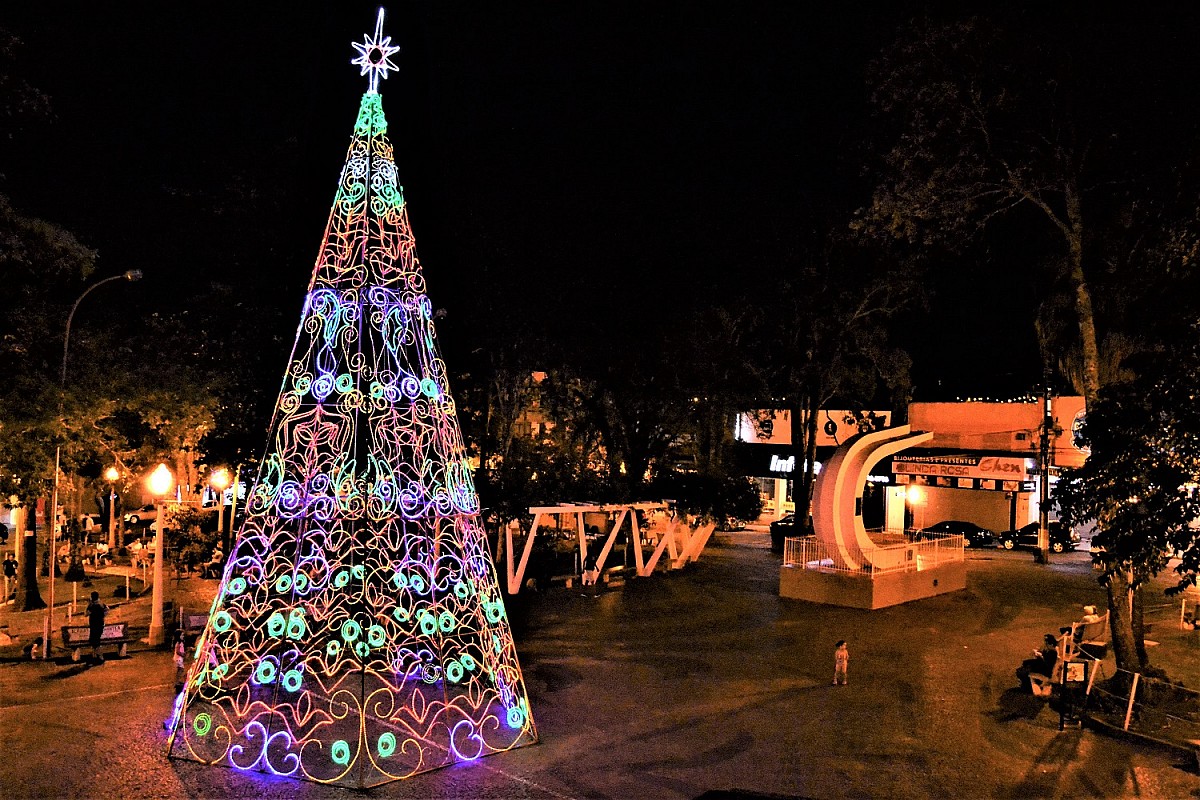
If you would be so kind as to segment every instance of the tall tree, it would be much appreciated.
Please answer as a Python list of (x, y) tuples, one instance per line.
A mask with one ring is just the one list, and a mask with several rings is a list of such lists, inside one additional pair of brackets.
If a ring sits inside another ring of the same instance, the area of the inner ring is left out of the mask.
[[(1175, 568), (1178, 580), (1176, 591), (1195, 584), (1200, 566), (1200, 440), (1200, 408), (1195, 399), (1200, 380), (1200, 325), (1195, 325), (1169, 349), (1143, 358), (1135, 378), (1102, 389), (1100, 400), (1089, 411), (1081, 436), (1092, 452), (1084, 465), (1070, 473), (1060, 486), (1057, 498), (1064, 519), (1071, 524), (1097, 522), (1099, 531), (1094, 541), (1099, 547), (1104, 582), (1116, 575), (1129, 575), (1136, 589), (1167, 568), (1170, 556), (1180, 556)], [(1143, 637), (1137, 636), (1135, 645), (1137, 670), (1145, 670), (1149, 661)]]
[[(0, 270), (5, 276), (5, 291), (0, 294), (0, 372), (9, 377), (0, 388), (0, 495), (7, 501), (15, 496), (17, 506), (26, 508), (25, 520), (33, 520), (36, 500), (48, 496), (55, 472), (55, 447), (63, 442), (63, 430), (55, 416), (60, 404), (58, 377), (61, 354), (59, 339), (46, 333), (60, 328), (65, 318), (58, 287), (85, 279), (94, 267), (95, 253), (79, 243), (72, 234), (52, 223), (26, 215), (15, 209), (7, 197), (0, 193)], [(33, 569), (37, 548), (32, 544), (25, 553), (25, 577), (18, 589), (18, 607), (28, 609), (42, 607)]]
[[(888, 136), (874, 198), (856, 221), (862, 231), (927, 247), (946, 247), (961, 253), (969, 242), (998, 233), (1022, 243), (1025, 259), (1043, 264), (1051, 273), (1042, 301), (1044, 309), (1069, 307), (1073, 318), (1071, 342), (1045, 341), (1044, 350), (1077, 353), (1072, 376), (1090, 408), (1097, 402), (1104, 375), (1100, 328), (1105, 320), (1096, 293), (1116, 246), (1127, 247), (1130, 237), (1111, 234), (1130, 224), (1130, 211), (1171, 179), (1169, 167), (1178, 161), (1179, 143), (1189, 141), (1180, 107), (1157, 76), (1165, 72), (1195, 75), (1191, 47), (1170, 38), (1168, 14), (1145, 16), (1125, 12), (1081, 16), (1070, 11), (1037, 11), (1021, 8), (982, 18), (918, 21), (904, 28), (871, 69), (872, 98)], [(1129, 570), (1113, 570), (1107, 577), (1114, 650), (1122, 667), (1138, 662), (1130, 609), (1135, 577)], [(1043, 318), (1043, 335), (1068, 330)], [(1127, 346), (1131, 339), (1112, 336), (1113, 346)], [(1054, 304), (1055, 292), (1067, 302)]]
[(816, 451), (820, 411), (835, 406), (869, 409), (882, 402), (890, 406), (904, 406), (908, 400), (910, 357), (889, 340), (889, 323), (916, 299), (913, 278), (894, 263), (837, 236), (784, 273), (787, 277), (772, 295), (761, 300), (749, 355), (750, 374), (756, 377), (763, 398), (781, 399), (791, 413), (792, 443), (799, 469), (793, 494), (798, 520), (808, 520), (815, 477)]

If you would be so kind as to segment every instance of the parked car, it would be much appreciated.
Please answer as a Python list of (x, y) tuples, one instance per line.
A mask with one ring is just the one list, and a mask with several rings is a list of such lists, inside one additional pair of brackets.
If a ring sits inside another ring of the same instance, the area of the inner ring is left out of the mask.
[(795, 513), (788, 513), (783, 517), (773, 522), (769, 525), (772, 552), (783, 554), (784, 548), (784, 538), (811, 535), (811, 531), (806, 531), (797, 525)]
[[(1037, 549), (1038, 545), (1039, 523), (1033, 522), (1014, 530), (1006, 531), (1000, 535), (1001, 545), (1004, 549), (1011, 550), (1015, 548)], [(1062, 523), (1057, 521), (1048, 522), (1049, 546), (1052, 552), (1059, 553), (1076, 549), (1080, 542), (1080, 536)]]
[(125, 514), (124, 521), (130, 525), (138, 525), (144, 522), (154, 522), (157, 518), (158, 511), (156, 504), (148, 504)]
[(914, 538), (918, 540), (925, 539), (931, 539), (946, 535), (960, 535), (964, 537), (964, 547), (985, 547), (994, 545), (996, 537), (994, 532), (973, 522), (957, 520), (945, 520), (922, 529), (917, 532)]

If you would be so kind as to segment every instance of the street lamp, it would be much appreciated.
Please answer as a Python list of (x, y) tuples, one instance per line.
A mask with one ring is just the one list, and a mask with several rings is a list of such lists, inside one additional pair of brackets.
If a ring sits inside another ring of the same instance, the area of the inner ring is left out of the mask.
[(156, 516), (155, 521), (155, 551), (153, 573), (152, 608), (147, 642), (152, 646), (161, 645), (165, 642), (163, 615), (163, 585), (164, 575), (163, 564), (165, 556), (163, 542), (163, 519), (165, 515), (163, 499), (174, 487), (175, 479), (166, 465), (160, 463), (147, 480), (148, 489), (155, 497)]
[(231, 477), (228, 470), (224, 468), (217, 468), (210, 473), (209, 483), (217, 494), (217, 532), (219, 537), (223, 535), (224, 530), (223, 517), (224, 513), (223, 509), (224, 505), (224, 490), (231, 484)]
[(114, 467), (110, 466), (104, 473), (105, 480), (110, 483), (110, 489), (108, 501), (109, 509), (108, 542), (111, 557), (115, 556), (118, 545), (115, 523), (115, 483), (119, 478), (120, 472)]
[[(905, 491), (906, 498), (913, 512), (913, 527), (918, 529), (923, 527), (924, 515), (924, 507), (926, 499), (924, 490), (919, 485), (913, 484), (909, 484)], [(917, 524), (916, 513), (917, 508), (921, 509), (921, 514), (920, 525)]]
[[(56, 448), (54, 478), (51, 510), (49, 562), (49, 600), (44, 621), (43, 644), (43, 659), (50, 658), (52, 647), (52, 633), (55, 596), (55, 574), (57, 563), (57, 529), (60, 467), (61, 463), (61, 443)], [(63, 409), (70, 330), (74, 315), (82, 300), (92, 291), (103, 284), (122, 279), (130, 281), (140, 280), (144, 274), (139, 270), (129, 270), (123, 273), (100, 280), (88, 287), (74, 302), (67, 318), (64, 335), (62, 364), (60, 373), (59, 416), (61, 421)]]

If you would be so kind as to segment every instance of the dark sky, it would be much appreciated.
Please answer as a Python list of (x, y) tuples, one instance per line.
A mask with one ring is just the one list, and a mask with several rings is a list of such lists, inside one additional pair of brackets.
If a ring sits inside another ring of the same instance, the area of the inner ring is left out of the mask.
[[(864, 4), (665, 2), (461, 3), (430, 0), (389, 5), (385, 29), (403, 49), (381, 91), (433, 303), (470, 314), (472, 288), (499, 283), (521, 292), (524, 314), (601, 316), (621, 302), (650, 314), (663, 304), (708, 304), (748, 285), (769, 288), (807, 230), (864, 202), (862, 135), (868, 120), (863, 67), (919, 4), (881, 12)], [(21, 4), (0, 19), (27, 43), (20, 62), (26, 79), (51, 96), (56, 120), (37, 137), (19, 140), (3, 187), (18, 206), (64, 225), (99, 252), (102, 275), (141, 267), (147, 296), (213, 279), (259, 292), (268, 283), (296, 320), (366, 81), (351, 64), (352, 43), (373, 29), (376, 3), (277, 4), (209, 3)], [(963, 281), (936, 304), (915, 353), (919, 384), (969, 370), (964, 362), (978, 357), (990, 377), (1012, 371), (1015, 384), (1038, 375), (1028, 297), (1018, 282), (995, 276)], [(269, 245), (278, 258), (239, 258), (240, 242), (195, 241), (187, 198), (218, 196), (237, 174), (268, 194), (276, 209), (253, 234), (259, 248)]]

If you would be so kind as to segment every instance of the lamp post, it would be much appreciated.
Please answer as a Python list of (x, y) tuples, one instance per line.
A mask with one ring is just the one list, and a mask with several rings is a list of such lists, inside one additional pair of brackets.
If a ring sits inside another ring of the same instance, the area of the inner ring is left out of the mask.
[(1044, 365), (1043, 378), (1043, 419), (1039, 439), (1039, 511), (1038, 518), (1039, 526), (1035, 562), (1043, 564), (1049, 563), (1049, 491), (1050, 469), (1053, 463), (1052, 440), (1055, 434), (1050, 364), (1048, 360)]
[[(925, 493), (919, 485), (911, 484), (906, 488), (905, 495), (913, 514), (913, 527), (918, 530), (923, 528), (925, 497)], [(921, 510), (920, 522), (918, 523), (916, 512), (919, 507)]]
[(210, 473), (209, 482), (210, 486), (214, 489), (217, 494), (217, 531), (218, 537), (222, 537), (224, 532), (224, 525), (223, 521), (224, 511), (224, 490), (231, 484), (231, 478), (228, 470), (222, 467), (214, 470)]
[(114, 467), (111, 466), (105, 470), (104, 478), (110, 483), (110, 490), (108, 500), (109, 510), (108, 543), (111, 557), (115, 556), (118, 545), (115, 524), (115, 483), (119, 477), (119, 471)]
[(163, 529), (164, 505), (162, 501), (174, 486), (174, 477), (166, 465), (160, 463), (148, 479), (148, 487), (155, 498), (156, 513), (155, 524), (155, 550), (153, 572), (152, 609), (147, 642), (152, 646), (164, 644), (163, 597), (164, 562)]
[[(49, 581), (47, 610), (44, 620), (43, 643), (43, 659), (50, 658), (52, 647), (52, 633), (55, 596), (55, 575), (57, 563), (57, 530), (60, 468), (61, 462), (61, 444), (56, 447), (54, 479), (51, 509), (49, 561)], [(93, 290), (106, 283), (122, 279), (132, 281), (142, 279), (143, 273), (139, 270), (129, 270), (119, 275), (111, 276), (96, 282), (83, 291), (72, 305), (66, 322), (63, 346), (63, 356), (60, 377), (59, 412), (60, 420), (62, 415), (66, 376), (70, 330), (73, 317), (82, 300)]]

